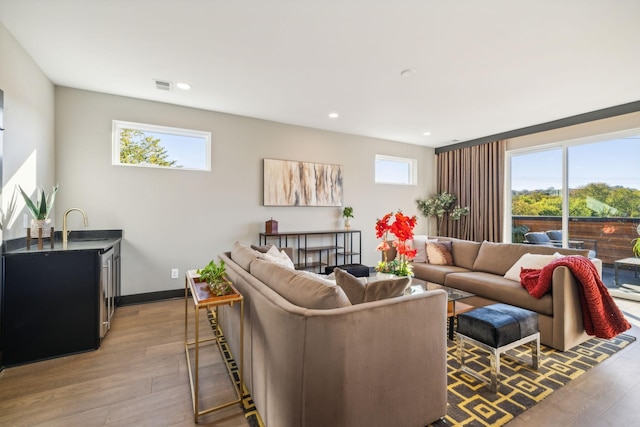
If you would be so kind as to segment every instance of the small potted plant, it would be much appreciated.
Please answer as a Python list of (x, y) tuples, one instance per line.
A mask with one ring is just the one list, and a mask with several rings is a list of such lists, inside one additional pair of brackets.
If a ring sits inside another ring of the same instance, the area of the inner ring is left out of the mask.
[[(639, 237), (632, 240), (632, 250), (635, 257), (640, 258), (640, 237)], [(640, 234), (640, 226), (639, 224), (636, 230), (639, 236)]]
[(350, 230), (350, 218), (353, 218), (353, 209), (351, 206), (347, 206), (343, 208), (342, 215), (344, 218), (344, 225), (346, 230)]
[(42, 237), (50, 237), (51, 229), (51, 220), (49, 219), (49, 215), (53, 207), (56, 193), (58, 189), (58, 185), (54, 186), (50, 195), (47, 195), (43, 188), (38, 188), (35, 201), (32, 201), (31, 199), (19, 185), (18, 187), (24, 199), (25, 203), (33, 218), (31, 224), (31, 235), (34, 237), (39, 237), (39, 230), (42, 230)]
[(202, 269), (197, 270), (197, 272), (200, 276), (200, 281), (206, 282), (211, 292), (216, 296), (223, 296), (232, 292), (229, 282), (226, 277), (226, 269), (224, 261), (220, 260), (220, 264), (216, 264), (212, 259), (209, 264)]

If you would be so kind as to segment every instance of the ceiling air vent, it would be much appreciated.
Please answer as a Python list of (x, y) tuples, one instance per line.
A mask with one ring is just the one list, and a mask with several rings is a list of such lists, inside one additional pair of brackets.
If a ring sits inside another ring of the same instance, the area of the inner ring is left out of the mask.
[(166, 91), (172, 91), (172, 84), (170, 81), (166, 81), (158, 80), (156, 78), (155, 83), (156, 89)]

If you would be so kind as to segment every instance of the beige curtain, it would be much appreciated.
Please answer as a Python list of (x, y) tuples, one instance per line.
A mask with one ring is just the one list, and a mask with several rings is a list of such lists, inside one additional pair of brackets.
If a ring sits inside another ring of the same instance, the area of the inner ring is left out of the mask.
[(469, 215), (463, 217), (458, 221), (448, 220), (443, 226), (442, 235), (477, 241), (486, 240), (496, 242), (502, 242), (503, 209), (504, 197), (503, 193), (504, 183), (504, 164), (506, 141), (503, 140), (485, 144), (459, 149), (437, 154), (437, 192), (447, 191), (457, 196), (459, 205), (470, 209)]

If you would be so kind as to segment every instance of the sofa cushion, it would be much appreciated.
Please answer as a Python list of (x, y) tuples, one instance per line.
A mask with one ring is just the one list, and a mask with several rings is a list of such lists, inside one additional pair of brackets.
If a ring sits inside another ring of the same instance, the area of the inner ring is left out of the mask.
[(411, 245), (413, 249), (417, 251), (415, 258), (414, 256), (413, 262), (417, 262), (426, 263), (427, 261), (426, 247), (426, 243), (430, 241), (433, 242), (437, 239), (430, 239), (425, 235), (414, 235)]
[(526, 290), (517, 282), (493, 274), (481, 272), (468, 272), (466, 273), (452, 273), (447, 275), (445, 279), (445, 285), (451, 287), (475, 294), (475, 295), (493, 300), (498, 300), (503, 303), (527, 309), (542, 314), (553, 315), (553, 303), (551, 294), (548, 294), (539, 299), (532, 298)]
[(440, 265), (455, 265), (453, 256), (452, 251), (452, 242), (449, 241), (437, 242), (426, 242), (427, 261), (429, 264)]
[(293, 261), (289, 257), (284, 251), (280, 251), (277, 247), (273, 246), (266, 251), (268, 252), (258, 254), (258, 258), (281, 265), (288, 268), (293, 269), (295, 268)]
[(387, 279), (377, 280), (375, 279), (368, 281), (365, 289), (364, 302), (368, 302), (381, 300), (394, 297), (403, 296), (405, 289), (410, 285), (410, 278), (405, 276), (391, 279)]
[(423, 263), (412, 263), (414, 275), (416, 277), (429, 282), (440, 284), (444, 284), (446, 275), (455, 272), (467, 272), (471, 270), (457, 266), (453, 266), (435, 265)]
[(505, 274), (504, 278), (520, 282), (520, 274), (522, 269), (540, 269), (542, 268), (551, 262), (563, 256), (557, 252), (552, 255), (525, 253), (519, 259)]
[(364, 278), (355, 277), (347, 271), (339, 268), (334, 268), (334, 272), (337, 285), (342, 288), (352, 304), (358, 304), (364, 301), (366, 282)]
[(588, 250), (581, 250), (552, 247), (537, 245), (498, 243), (483, 241), (473, 266), (472, 270), (486, 272), (504, 276), (507, 271), (517, 262), (520, 257), (526, 253), (547, 254), (554, 254), (556, 251), (563, 254), (588, 256)]
[(280, 265), (263, 260), (258, 259), (251, 263), (250, 273), (291, 303), (303, 307), (311, 309), (329, 309), (343, 307), (351, 305), (347, 296), (341, 288), (329, 281), (305, 274), (300, 271), (289, 269)]
[(377, 280), (367, 280), (367, 278), (359, 278), (354, 276), (348, 272), (339, 268), (335, 268), (334, 271), (337, 284), (344, 290), (352, 304), (375, 301), (403, 295), (404, 291), (409, 284), (410, 280), (408, 277), (400, 277), (391, 279)]
[(452, 239), (452, 252), (455, 264), (457, 266), (472, 270), (475, 261), (481, 246), (480, 242)]
[(252, 249), (247, 245), (237, 240), (232, 246), (231, 251), (231, 259), (243, 268), (244, 270), (249, 271), (250, 265), (254, 260), (258, 258), (259, 252)]

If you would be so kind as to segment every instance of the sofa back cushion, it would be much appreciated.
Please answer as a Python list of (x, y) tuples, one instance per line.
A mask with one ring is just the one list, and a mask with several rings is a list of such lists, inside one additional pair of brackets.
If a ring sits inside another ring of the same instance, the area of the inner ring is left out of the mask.
[(437, 237), (438, 241), (450, 241), (452, 244), (452, 251), (454, 262), (456, 266), (472, 270), (473, 266), (481, 246), (480, 242), (471, 241), (445, 237)]
[(232, 246), (231, 251), (231, 259), (243, 268), (244, 270), (249, 271), (250, 265), (254, 260), (258, 258), (259, 253), (247, 245), (237, 240)]
[(361, 303), (381, 300), (394, 297), (402, 296), (405, 290), (410, 284), (410, 277), (398, 277), (390, 279), (379, 280), (353, 276), (349, 272), (336, 267), (334, 271), (337, 285), (342, 288), (352, 304), (357, 304)]
[(581, 250), (552, 247), (537, 245), (498, 243), (483, 241), (473, 266), (472, 270), (490, 273), (504, 276), (509, 269), (526, 253), (543, 254), (552, 255), (556, 252), (567, 255), (579, 255), (588, 256), (588, 250)]
[(301, 271), (289, 269), (280, 265), (259, 259), (251, 263), (250, 273), (291, 303), (301, 307), (312, 309), (330, 309), (351, 306), (349, 300), (342, 289), (330, 281), (321, 279), (313, 275)]

